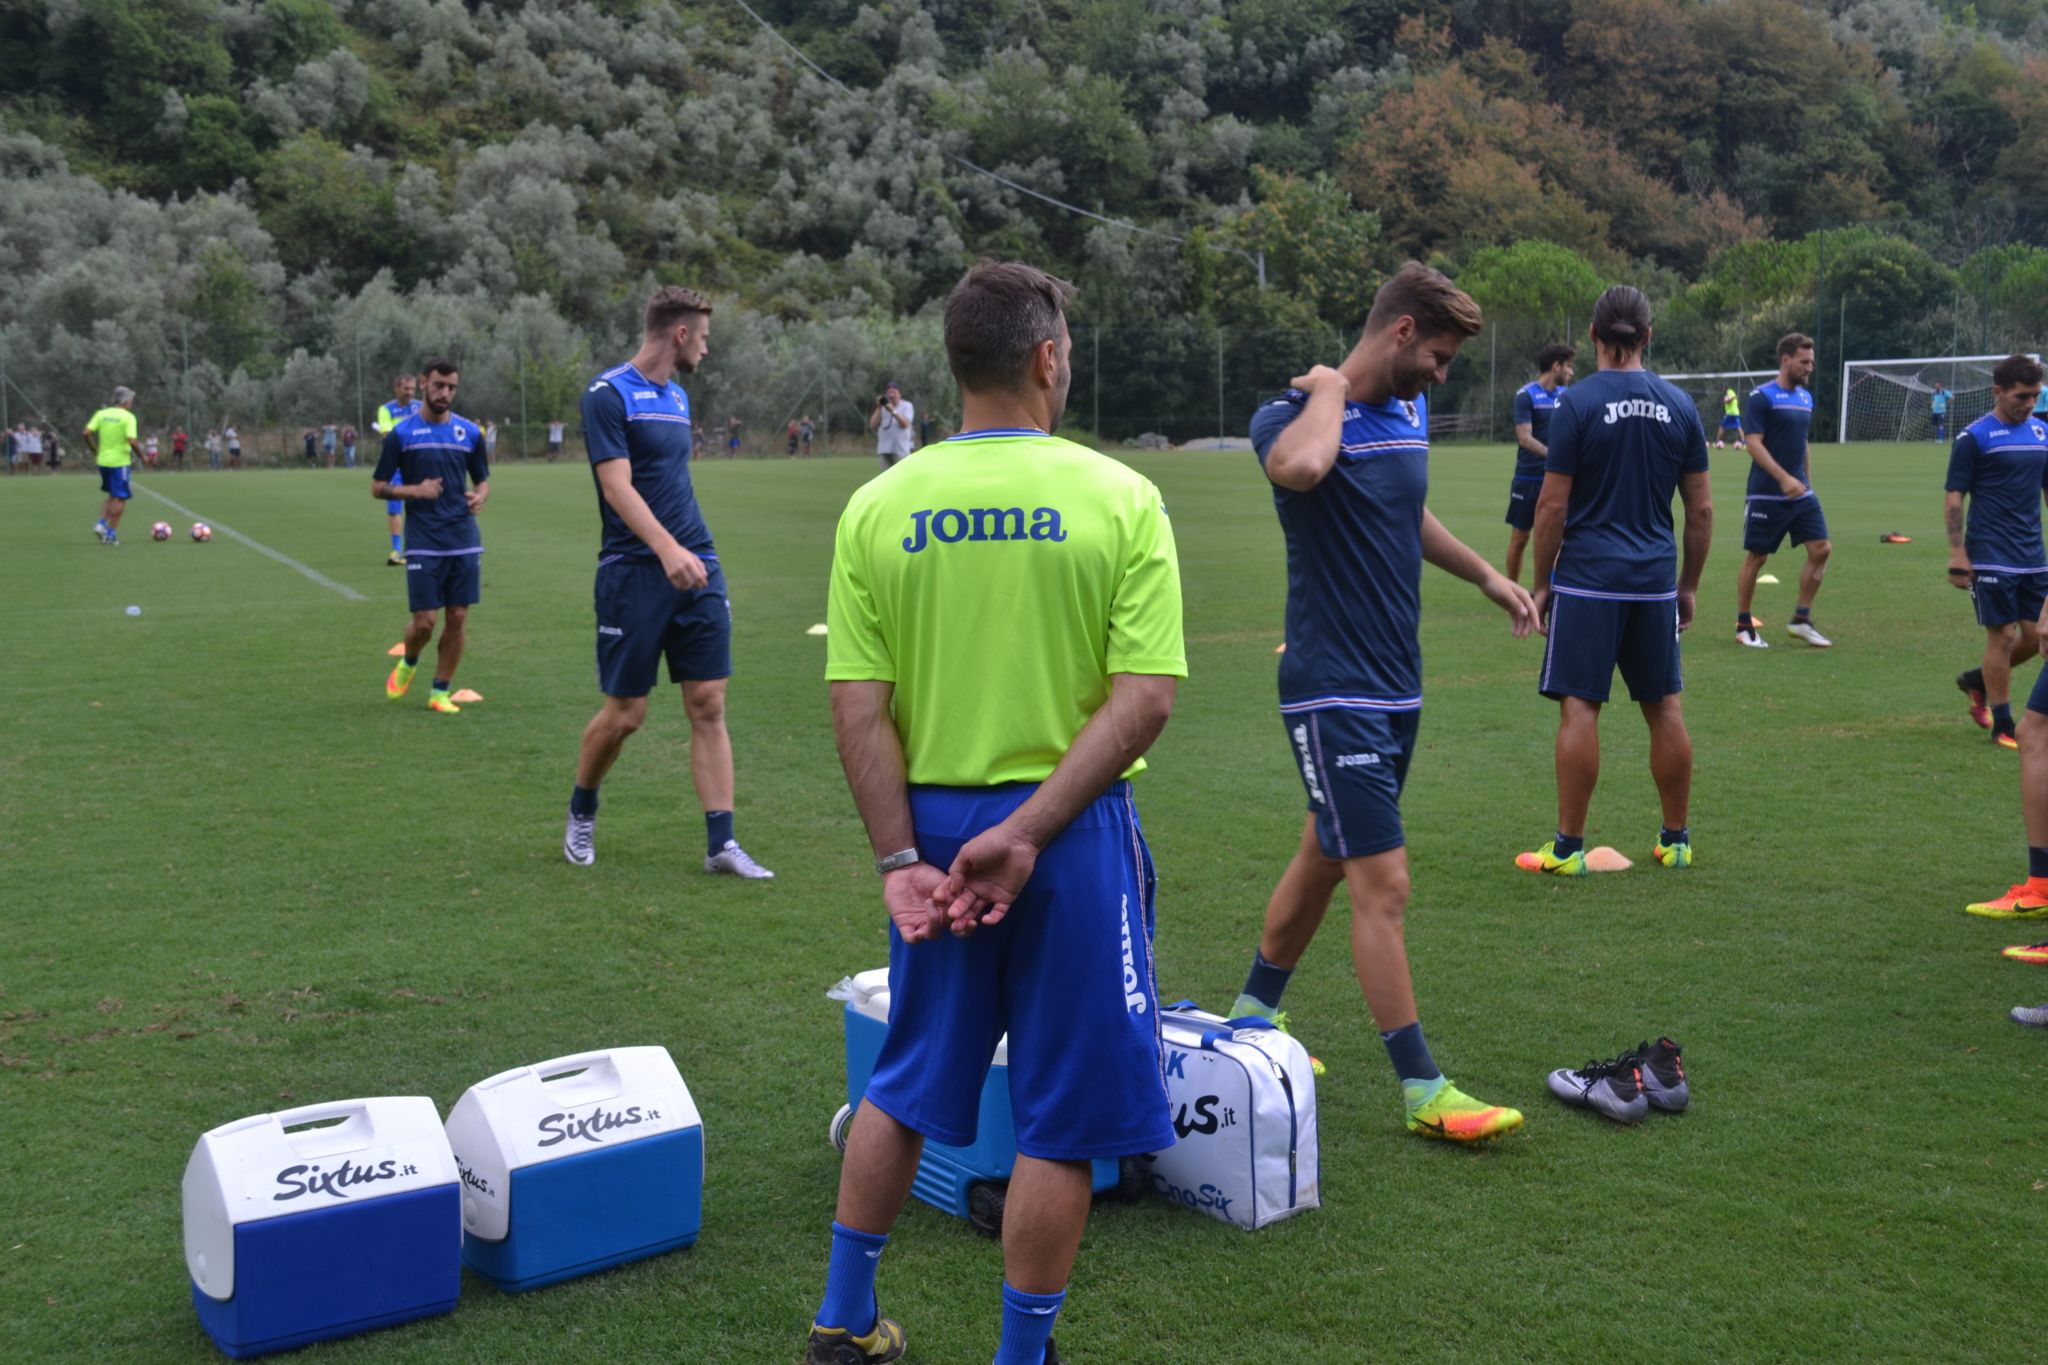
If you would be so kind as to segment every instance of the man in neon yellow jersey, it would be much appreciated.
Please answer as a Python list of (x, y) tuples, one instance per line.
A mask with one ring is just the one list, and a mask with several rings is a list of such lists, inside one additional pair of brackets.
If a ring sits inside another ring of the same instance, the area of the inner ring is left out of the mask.
[(1066, 284), (1020, 263), (987, 263), (970, 270), (946, 300), (944, 344), (963, 399), (962, 433), (886, 470), (853, 495), (839, 523), (830, 591), (827, 674), (839, 751), (874, 853), (891, 922), (891, 1025), (848, 1138), (824, 1297), (806, 1348), (810, 1365), (875, 1365), (903, 1354), (903, 1328), (878, 1313), (874, 1271), (929, 1138), (955, 1146), (974, 1141), (980, 1097), (996, 1039), (1006, 1032), (1018, 1154), (1003, 1217), (1005, 1275), (998, 1365), (1055, 1360), (1049, 1340), (1088, 1215), (1091, 1160), (1157, 1150), (1175, 1140), (1161, 1074), (1152, 950), (1154, 878), (1129, 787), (1164, 724), (1185, 664), (1177, 551), (1158, 489), (1122, 464), (1053, 436), (1071, 379)]
[(112, 405), (96, 411), (84, 429), (86, 437), (95, 443), (102, 491), (106, 494), (101, 516), (93, 531), (108, 546), (118, 545), (118, 527), (127, 502), (131, 496), (130, 471), (134, 454), (139, 451), (137, 423), (132, 411), (135, 395), (126, 385), (114, 388)]

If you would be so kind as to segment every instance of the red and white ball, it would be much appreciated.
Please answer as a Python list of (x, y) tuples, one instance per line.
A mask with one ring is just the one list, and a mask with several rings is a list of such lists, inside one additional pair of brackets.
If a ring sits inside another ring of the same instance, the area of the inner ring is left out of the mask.
[(151, 538), (158, 542), (170, 540), (173, 533), (172, 528), (168, 522), (158, 521), (151, 526)]
[(205, 522), (197, 522), (192, 525), (190, 532), (191, 538), (196, 542), (208, 542), (212, 537), (212, 529)]

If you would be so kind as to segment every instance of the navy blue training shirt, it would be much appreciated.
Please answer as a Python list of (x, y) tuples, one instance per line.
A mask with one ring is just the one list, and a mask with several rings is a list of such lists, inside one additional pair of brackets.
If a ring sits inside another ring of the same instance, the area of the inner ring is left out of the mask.
[[(1562, 385), (1553, 392), (1537, 382), (1532, 382), (1516, 392), (1513, 404), (1513, 421), (1515, 425), (1529, 424), (1533, 439), (1547, 446), (1552, 416), (1558, 401), (1569, 389)], [(1545, 471), (1545, 459), (1517, 443), (1515, 478), (1541, 479)]]
[(431, 500), (408, 499), (404, 502), (405, 552), (409, 557), (481, 553), (482, 545), (475, 517), (464, 496), (470, 483), (483, 484), (490, 476), (481, 428), (476, 423), (451, 412), (443, 423), (432, 423), (423, 409), (407, 414), (386, 437), (372, 479), (413, 486), (437, 477), (443, 482), (440, 496)]
[(1967, 427), (1953, 443), (1945, 490), (1969, 495), (1965, 548), (1973, 569), (2014, 572), (2038, 570), (2048, 566), (2042, 539), (2042, 493), (2048, 482), (2048, 422), (2036, 416), (2010, 426), (1990, 412)]
[[(1806, 484), (1807, 478), (1809, 431), (1813, 414), (1812, 390), (1799, 385), (1787, 391), (1774, 380), (1754, 389), (1745, 404), (1743, 431), (1761, 436), (1768, 452), (1786, 473)], [(1786, 501), (1778, 485), (1758, 466), (1752, 463), (1746, 491), (1747, 498), (1774, 501)], [(1813, 496), (1811, 486), (1803, 497)]]
[[(688, 394), (672, 379), (657, 386), (628, 363), (602, 373), (588, 387), (581, 404), (586, 447), (595, 478), (597, 465), (616, 458), (630, 461), (632, 485), (664, 528), (685, 548), (704, 558), (715, 559), (711, 536), (695, 500), (690, 470), (693, 442)], [(654, 551), (635, 534), (605, 499), (599, 485), (599, 504), (602, 527), (601, 557), (655, 558)]]
[[(1427, 402), (1391, 399), (1381, 405), (1346, 403), (1337, 461), (1320, 484), (1304, 492), (1272, 486), (1287, 551), (1286, 651), (1278, 669), (1282, 713), (1330, 708), (1407, 712), (1421, 707), (1419, 628), (1422, 518), (1428, 482)], [(1256, 410), (1249, 425), (1253, 446), (1262, 465), (1278, 435), (1302, 412), (1308, 396), (1292, 390)]]
[(1692, 398), (1652, 373), (1640, 370), (1601, 370), (1574, 385), (1554, 416), (1546, 470), (1573, 477), (1560, 552), (1553, 569), (1552, 586), (1559, 591), (1625, 600), (1655, 600), (1676, 595), (1676, 546), (1671, 503), (1682, 474), (1708, 470), (1705, 431)]

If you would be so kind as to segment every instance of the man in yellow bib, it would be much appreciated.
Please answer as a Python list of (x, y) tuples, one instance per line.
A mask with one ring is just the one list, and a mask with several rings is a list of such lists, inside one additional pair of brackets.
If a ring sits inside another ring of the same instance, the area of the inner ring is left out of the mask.
[[(1008, 1032), (1008, 1077), (1018, 1154), (1003, 1216), (1004, 1280), (998, 1365), (1042, 1365), (1089, 1212), (1091, 1160), (1154, 1151), (1175, 1141), (1162, 1077), (1152, 951), (1155, 880), (1128, 781), (1165, 725), (1185, 659), (1175, 539), (1157, 488), (1126, 466), (1054, 436), (1071, 376), (1066, 284), (1020, 263), (986, 263), (969, 270), (945, 303), (944, 344), (962, 399), (963, 432), (887, 469), (853, 495), (838, 525), (828, 607), (827, 667), (837, 747), (875, 855), (890, 923), (890, 1026), (846, 1143), (825, 1294), (806, 1348), (806, 1365), (880, 1365), (903, 1355), (904, 1330), (877, 1309), (875, 1271), (928, 1139), (959, 1146), (975, 1140), (983, 1086), (997, 1038)], [(944, 1345), (927, 1357), (960, 1358)]]
[(130, 485), (130, 469), (133, 457), (139, 450), (137, 423), (132, 411), (135, 395), (133, 389), (118, 385), (113, 392), (113, 405), (97, 410), (84, 429), (85, 436), (95, 444), (102, 491), (106, 494), (101, 517), (95, 525), (94, 533), (105, 545), (118, 545), (118, 526), (132, 491)]

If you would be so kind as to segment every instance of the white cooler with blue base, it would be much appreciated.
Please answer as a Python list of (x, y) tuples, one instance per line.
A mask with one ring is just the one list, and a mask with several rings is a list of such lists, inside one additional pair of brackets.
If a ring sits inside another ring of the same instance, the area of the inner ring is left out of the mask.
[(425, 1097), (386, 1097), (345, 1101), (250, 1117), (210, 1130), (200, 1138), (182, 1178), (185, 1249), (195, 1308), (207, 1334), (231, 1358), (251, 1357), (451, 1311), (459, 1296), (461, 1226), (456, 1168), (434, 1103)]
[(462, 1261), (503, 1290), (520, 1292), (693, 1244), (700, 1230), (704, 1157), (702, 1122), (685, 1084), (665, 1047), (643, 1046), (584, 1053), (507, 1071), (471, 1086), (451, 1112), (446, 1127), (462, 1185)]

